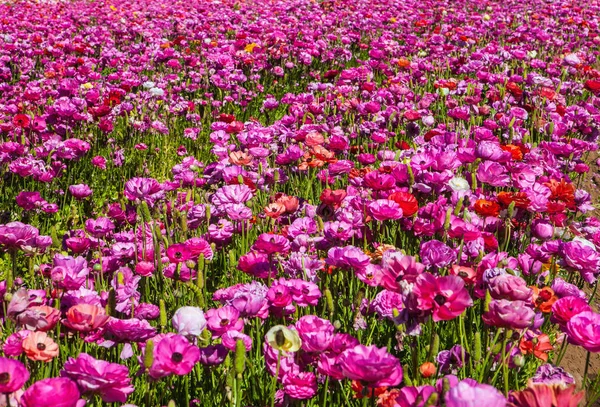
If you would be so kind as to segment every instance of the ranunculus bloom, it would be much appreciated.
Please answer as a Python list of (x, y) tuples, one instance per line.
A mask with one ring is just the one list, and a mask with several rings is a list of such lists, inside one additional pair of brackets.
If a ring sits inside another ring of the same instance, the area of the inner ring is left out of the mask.
[(528, 304), (523, 301), (493, 300), (490, 302), (488, 312), (484, 313), (482, 317), (485, 323), (492, 326), (514, 329), (523, 329), (528, 327), (532, 324), (535, 313), (533, 309), (528, 306)]
[(48, 362), (59, 354), (59, 346), (44, 332), (31, 332), (23, 341), (22, 346), (27, 357), (32, 360)]
[(582, 347), (590, 352), (600, 352), (600, 314), (590, 311), (584, 311), (572, 317), (566, 326), (566, 332), (568, 335), (571, 342)]
[(558, 385), (550, 385), (539, 383), (532, 383), (531, 381), (526, 389), (519, 391), (514, 391), (510, 394), (508, 407), (548, 407), (552, 406), (561, 407), (577, 407), (585, 394), (584, 392), (575, 393), (577, 387), (573, 385), (565, 387)]
[(186, 336), (190, 335), (193, 336), (199, 336), (206, 327), (207, 322), (203, 311), (199, 307), (186, 306), (178, 309), (173, 316), (172, 321), (173, 327), (177, 330), (179, 334)]
[(318, 388), (316, 378), (313, 372), (300, 372), (296, 374), (292, 373), (286, 374), (283, 378), (283, 391), (292, 398), (302, 400), (312, 398), (316, 393)]
[(463, 380), (449, 390), (445, 395), (444, 399), (447, 407), (477, 407), (481, 406), (490, 407), (505, 407), (506, 403), (506, 399), (497, 389), (490, 385), (475, 383), (472, 381)]
[(86, 405), (85, 400), (80, 400), (80, 393), (75, 382), (67, 378), (61, 377), (59, 378), (48, 378), (36, 382), (25, 391), (20, 401), (22, 407), (81, 407)]
[(171, 334), (161, 339), (155, 347), (154, 352), (154, 360), (149, 372), (150, 376), (154, 378), (159, 378), (173, 374), (178, 375), (185, 375), (191, 372), (194, 366), (200, 359), (200, 352), (197, 346), (190, 343), (184, 336)]
[(418, 309), (426, 311), (432, 310), (433, 316), (433, 320), (436, 322), (444, 320), (450, 320), (458, 316), (464, 312), (466, 308), (472, 306), (473, 302), (464, 286), (464, 281), (459, 277), (450, 275), (450, 276), (437, 277), (429, 273), (423, 273), (417, 277), (416, 283), (413, 292), (417, 299), (417, 305)]
[(581, 298), (573, 296), (569, 296), (558, 299), (552, 306), (552, 321), (561, 325), (564, 326), (571, 320), (571, 318), (580, 313), (586, 311), (592, 311), (592, 310), (587, 301)]
[(134, 388), (129, 377), (129, 371), (127, 367), (116, 363), (112, 363), (102, 360), (98, 360), (85, 353), (80, 353), (77, 358), (69, 358), (65, 363), (61, 372), (61, 376), (70, 378), (76, 382), (82, 393), (92, 394), (96, 394), (100, 395), (103, 401), (108, 403), (117, 402), (125, 403), (127, 399), (127, 396), (133, 392)]
[(301, 317), (295, 325), (302, 342), (302, 348), (308, 352), (322, 352), (329, 348), (334, 336), (334, 328), (330, 321), (318, 317), (314, 315), (307, 315), (302, 317)]
[(14, 392), (20, 389), (30, 377), (30, 373), (23, 364), (17, 360), (0, 357), (0, 394), (6, 394)]
[(109, 317), (103, 308), (97, 305), (87, 304), (79, 304), (70, 308), (66, 313), (66, 319), (63, 319), (62, 324), (73, 330), (83, 332), (88, 332), (100, 328), (108, 321)]
[(362, 345), (358, 345), (342, 352), (338, 359), (340, 365), (343, 373), (346, 377), (352, 380), (358, 380), (368, 384), (368, 387), (396, 386), (402, 381), (402, 368), (399, 360), (388, 352), (386, 348), (378, 348), (374, 345), (368, 346)]

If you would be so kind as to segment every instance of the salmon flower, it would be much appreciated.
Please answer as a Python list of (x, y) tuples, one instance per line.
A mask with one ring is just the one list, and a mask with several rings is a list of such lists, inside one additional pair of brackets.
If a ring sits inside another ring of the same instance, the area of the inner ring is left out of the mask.
[(59, 346), (44, 332), (32, 332), (23, 340), (22, 345), (25, 353), (29, 359), (36, 361), (41, 361), (48, 362), (50, 361), (59, 354)]

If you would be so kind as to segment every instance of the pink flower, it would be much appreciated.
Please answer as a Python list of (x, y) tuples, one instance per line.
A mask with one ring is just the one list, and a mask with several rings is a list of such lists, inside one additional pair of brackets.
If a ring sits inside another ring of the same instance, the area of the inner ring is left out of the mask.
[(154, 352), (154, 360), (149, 372), (150, 376), (154, 378), (159, 378), (173, 374), (178, 375), (185, 375), (191, 372), (194, 366), (200, 359), (200, 352), (197, 346), (193, 345), (184, 337), (180, 335), (169, 334), (161, 339), (155, 347)]
[(300, 318), (295, 325), (302, 342), (302, 348), (308, 352), (322, 352), (328, 349), (333, 340), (334, 332), (334, 328), (330, 321), (318, 317), (314, 315), (308, 315)]
[(367, 383), (369, 387), (396, 386), (402, 381), (402, 368), (398, 359), (387, 352), (387, 348), (378, 348), (374, 345), (368, 346), (362, 345), (358, 345), (342, 352), (338, 359), (343, 373), (347, 378)]
[(373, 218), (379, 221), (391, 220), (400, 219), (403, 214), (402, 209), (399, 204), (394, 201), (387, 199), (379, 199), (368, 204), (368, 208), (369, 212)]
[(450, 320), (458, 316), (464, 312), (466, 308), (472, 306), (473, 302), (464, 286), (464, 282), (460, 277), (449, 275), (450, 276), (437, 277), (429, 273), (423, 273), (417, 277), (416, 284), (413, 292), (417, 298), (417, 305), (418, 309), (426, 311), (432, 310), (433, 314), (433, 320), (436, 322), (443, 320)]
[(523, 329), (529, 327), (532, 323), (535, 313), (528, 303), (522, 301), (492, 300), (489, 305), (489, 309), (482, 317), (485, 323), (492, 326), (514, 329)]
[(566, 325), (566, 332), (568, 335), (571, 342), (582, 347), (588, 351), (596, 353), (600, 352), (600, 314), (590, 311), (584, 311), (572, 317)]

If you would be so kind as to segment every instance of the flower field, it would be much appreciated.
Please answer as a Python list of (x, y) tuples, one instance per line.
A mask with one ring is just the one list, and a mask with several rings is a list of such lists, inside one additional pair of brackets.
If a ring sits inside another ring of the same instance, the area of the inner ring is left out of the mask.
[(118, 0), (10, 1), (0, 6), (0, 406), (47, 407), (102, 406), (355, 407), (592, 407), (600, 397), (600, 316), (595, 283), (600, 272), (600, 219), (596, 217), (600, 127), (600, 1), (464, 0)]

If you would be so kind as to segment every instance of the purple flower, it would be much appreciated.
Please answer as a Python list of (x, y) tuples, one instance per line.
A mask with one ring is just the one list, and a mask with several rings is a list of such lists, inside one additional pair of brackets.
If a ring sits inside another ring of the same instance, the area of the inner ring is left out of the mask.
[(85, 353), (80, 353), (77, 358), (69, 358), (65, 363), (60, 376), (67, 377), (76, 382), (81, 392), (89, 394), (98, 394), (104, 402), (126, 402), (128, 395), (134, 392), (134, 388), (129, 377), (129, 371), (127, 367), (116, 363), (110, 363), (103, 360), (98, 360)]
[(419, 254), (422, 262), (425, 266), (440, 268), (446, 267), (456, 261), (457, 253), (445, 244), (437, 240), (432, 240), (422, 243)]
[(134, 318), (123, 320), (112, 318), (105, 325), (106, 331), (105, 335), (109, 335), (111, 340), (118, 342), (143, 342), (152, 337), (156, 334), (156, 329), (150, 325), (148, 321)]
[(495, 299), (505, 299), (513, 301), (518, 300), (528, 302), (531, 300), (533, 292), (532, 289), (528, 287), (526, 282), (521, 278), (507, 273), (505, 274), (501, 274), (491, 279), (488, 284), (491, 296)]
[(200, 348), (200, 363), (207, 366), (214, 366), (223, 363), (229, 351), (227, 348), (220, 344), (215, 345), (211, 345), (204, 348)]
[(304, 400), (314, 397), (318, 389), (316, 377), (313, 372), (297, 372), (299, 373), (290, 372), (283, 377), (283, 391), (293, 399)]
[(561, 367), (555, 366), (551, 364), (547, 363), (538, 367), (536, 373), (532, 376), (531, 381), (534, 383), (541, 383), (549, 385), (558, 385), (564, 387), (567, 385), (574, 384), (575, 381), (572, 375), (567, 372)]
[(159, 182), (152, 178), (144, 178), (134, 177), (126, 182), (124, 193), (126, 198), (137, 203), (144, 201), (150, 205), (164, 197), (164, 192)]

